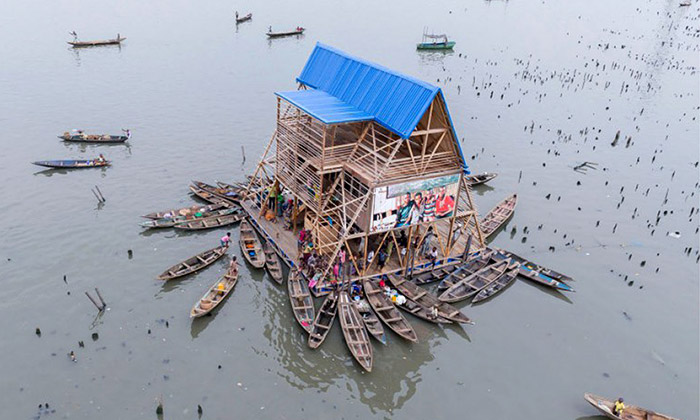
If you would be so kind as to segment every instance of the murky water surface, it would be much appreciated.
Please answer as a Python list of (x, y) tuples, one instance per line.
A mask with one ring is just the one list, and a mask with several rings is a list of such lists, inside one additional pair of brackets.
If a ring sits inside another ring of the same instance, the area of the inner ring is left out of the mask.
[[(595, 414), (581, 396), (586, 391), (618, 397), (686, 419), (698, 418), (698, 80), (699, 6), (679, 7), (678, 1), (605, 1), (377, 2), (216, 2), (152, 1), (43, 2), (30, 0), (0, 4), (0, 179), (0, 373), (1, 418), (155, 419), (155, 400), (162, 395), (167, 419), (196, 418), (199, 403), (205, 419), (256, 418), (458, 418), (581, 419)], [(291, 314), (285, 291), (260, 272), (244, 268), (235, 292), (215, 316), (193, 323), (187, 316), (192, 305), (225, 268), (223, 260), (199, 274), (165, 285), (154, 279), (167, 266), (214, 245), (223, 231), (188, 234), (167, 231), (143, 232), (137, 224), (146, 212), (190, 204), (188, 181), (239, 180), (253, 168), (274, 128), (276, 90), (295, 89), (295, 78), (317, 40), (442, 86), (472, 170), (498, 172), (500, 176), (474, 194), (482, 214), (512, 191), (521, 197), (515, 216), (493, 242), (575, 277), (576, 294), (559, 295), (521, 280), (488, 304), (463, 308), (477, 326), (438, 328), (412, 318), (421, 343), (410, 346), (391, 334), (388, 348), (375, 346), (375, 370), (364, 375), (349, 357), (337, 325), (320, 351), (310, 351)], [(85, 146), (61, 144), (55, 136), (75, 126), (100, 132), (134, 131), (129, 146)], [(41, 159), (88, 158), (100, 153), (115, 161), (112, 168), (77, 172), (43, 171), (28, 162)], [(458, 41), (453, 54), (418, 54), (414, 48), (425, 25)], [(124, 46), (73, 51), (65, 43), (73, 29), (84, 39), (126, 35)], [(268, 41), (263, 37), (268, 24), (277, 30), (302, 25), (309, 29), (305, 37)], [(101, 318), (83, 293), (98, 286), (110, 307)], [(254, 14), (253, 22), (234, 27), (233, 9)], [(98, 184), (108, 201), (100, 207), (89, 190)], [(598, 164), (582, 173), (573, 169), (586, 161)], [(73, 349), (77, 364), (66, 356)]]

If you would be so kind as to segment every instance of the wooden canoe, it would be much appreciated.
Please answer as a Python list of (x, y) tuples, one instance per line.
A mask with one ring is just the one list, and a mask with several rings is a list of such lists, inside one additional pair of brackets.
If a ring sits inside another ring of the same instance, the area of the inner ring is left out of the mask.
[(365, 327), (371, 336), (375, 338), (378, 341), (385, 345), (387, 344), (386, 335), (382, 326), (381, 322), (378, 317), (370, 307), (366, 307), (366, 310), (361, 310), (358, 305), (357, 309), (362, 318)]
[[(140, 226), (147, 228), (166, 228), (194, 221), (204, 220), (206, 218), (221, 217), (234, 214), (238, 211), (234, 209), (225, 208), (220, 210), (215, 210), (211, 212), (201, 212), (203, 216), (198, 218), (191, 215), (189, 216), (178, 216), (174, 217), (148, 220), (140, 223)], [(200, 211), (201, 209), (196, 210)]]
[(367, 372), (371, 372), (373, 363), (373, 351), (371, 343), (360, 314), (356, 307), (351, 301), (349, 296), (346, 291), (341, 291), (339, 297), (338, 310), (342, 331), (348, 348), (355, 359)]
[(338, 292), (331, 292), (325, 299), (317, 313), (310, 331), (309, 330), (308, 344), (310, 348), (315, 349), (321, 345), (325, 339), (332, 326), (337, 313), (338, 305)]
[(265, 257), (265, 265), (271, 277), (279, 284), (283, 284), (283, 274), (280, 260), (277, 254), (267, 240), (263, 246), (263, 250)]
[(40, 166), (52, 168), (60, 168), (69, 169), (102, 167), (111, 166), (111, 161), (98, 162), (97, 160), (46, 160), (42, 161), (36, 161), (31, 163)]
[(224, 246), (220, 246), (203, 252), (196, 255), (171, 267), (158, 276), (158, 279), (163, 280), (171, 280), (177, 278), (182, 277), (200, 270), (210, 265), (227, 253), (228, 247)]
[(217, 187), (198, 181), (192, 181), (193, 186), (212, 195), (217, 196), (221, 198), (230, 202), (238, 204), (240, 198), (237, 190), (236, 189)]
[(246, 190), (248, 184), (247, 183), (243, 183), (229, 184), (224, 182), (218, 181), (216, 181), (217, 186), (220, 188), (225, 189), (229, 191), (234, 192), (240, 195), (242, 191)]
[(640, 407), (625, 404), (625, 408), (620, 416), (613, 414), (612, 409), (614, 405), (614, 400), (609, 399), (592, 394), (586, 393), (583, 398), (588, 402), (606, 417), (617, 420), (678, 420), (678, 419), (662, 414), (657, 413)]
[(389, 280), (395, 288), (409, 300), (414, 302), (430, 312), (432, 308), (436, 308), (438, 316), (458, 323), (473, 324), (471, 320), (456, 308), (444, 302), (441, 302), (437, 297), (406, 279), (393, 276), (388, 276)]
[(118, 35), (115, 39), (100, 40), (86, 41), (78, 41), (66, 42), (75, 48), (84, 47), (100, 46), (109, 45), (118, 45), (127, 38)]
[(465, 179), (468, 185), (473, 186), (480, 185), (485, 183), (497, 177), (498, 173), (494, 173), (484, 172), (486, 173), (465, 176)]
[(235, 213), (226, 215), (206, 217), (178, 223), (173, 226), (175, 229), (186, 230), (200, 230), (211, 229), (226, 226), (240, 222), (244, 217), (240, 214), (236, 212)]
[(263, 268), (266, 262), (261, 243), (251, 225), (245, 219), (241, 221), (240, 228), (239, 242), (244, 257), (254, 268)]
[(512, 194), (488, 212), (480, 222), (480, 226), (485, 240), (502, 226), (512, 217), (517, 203), (517, 194)]
[(537, 271), (553, 279), (564, 282), (571, 281), (575, 281), (572, 277), (558, 272), (546, 267), (539, 265), (528, 260), (516, 254), (506, 250), (499, 248), (494, 248), (492, 249), (510, 258), (514, 261), (526, 266), (533, 271)]
[[(527, 264), (530, 262), (521, 258), (522, 262), (515, 259), (516, 262), (520, 262), (519, 271), (520, 275), (528, 279), (537, 283), (563, 291), (574, 292), (575, 290), (567, 284), (563, 282), (550, 277), (537, 270), (536, 265)], [(505, 254), (498, 252), (494, 252), (493, 257), (496, 260), (510, 258), (515, 254), (509, 253)]]
[(392, 330), (401, 337), (412, 342), (418, 342), (417, 335), (409, 322), (405, 319), (401, 313), (386, 295), (383, 290), (380, 289), (378, 281), (366, 279), (363, 282), (363, 287), (366, 298), (370, 305), (374, 310), (378, 318), (388, 326)]
[(202, 210), (205, 212), (210, 212), (221, 209), (230, 207), (228, 203), (218, 203), (204, 206), (198, 205), (176, 209), (168, 210), (166, 211), (154, 212), (141, 216), (149, 219), (162, 219), (169, 215), (186, 216), (192, 213), (192, 215), (198, 211)]
[(488, 250), (483, 250), (469, 260), (458, 266), (458, 268), (442, 280), (438, 285), (438, 290), (441, 291), (446, 290), (461, 280), (473, 274), (488, 265), (492, 258), (493, 251), (486, 249)]
[(454, 41), (449, 41), (447, 42), (429, 42), (421, 43), (417, 44), (417, 50), (452, 50), (456, 42)]
[(87, 143), (112, 144), (122, 143), (126, 142), (129, 138), (128, 136), (114, 135), (70, 135), (70, 133), (64, 133), (64, 135), (57, 137), (66, 142)]
[(417, 274), (409, 279), (414, 283), (418, 285), (423, 285), (431, 283), (445, 278), (451, 274), (460, 267), (457, 265), (452, 265), (445, 267), (439, 267), (432, 270)]
[[(192, 309), (190, 315), (191, 318), (195, 318), (203, 316), (209, 313), (217, 307), (230, 293), (237, 283), (238, 277), (238, 267), (236, 263), (232, 266), (230, 266), (226, 273), (209, 288), (207, 292), (195, 305)], [(221, 292), (218, 287), (220, 283), (224, 283), (224, 288)]]
[(418, 303), (411, 300), (407, 299), (405, 303), (397, 306), (407, 312), (408, 312), (417, 317), (429, 322), (437, 324), (450, 324), (454, 322), (439, 315), (435, 316), (433, 314), (431, 308)]
[(252, 13), (248, 13), (247, 15), (240, 17), (238, 17), (235, 19), (237, 24), (240, 23), (242, 23), (248, 21), (252, 19)]
[(299, 273), (295, 267), (290, 272), (287, 283), (289, 296), (293, 313), (297, 321), (307, 332), (311, 331), (314, 322), (315, 314), (315, 310), (310, 292), (307, 283)]
[(438, 297), (439, 301), (454, 303), (472, 297), (498, 279), (505, 271), (512, 262), (509, 260), (502, 260), (486, 266), (473, 274), (455, 283)]
[(478, 292), (472, 301), (472, 303), (476, 303), (492, 297), (502, 291), (515, 281), (518, 274), (519, 263), (513, 263), (508, 268), (506, 272), (501, 275), (498, 279), (485, 288)]
[(268, 38), (276, 38), (289, 36), (300, 35), (305, 31), (305, 28), (301, 28), (290, 31), (282, 32), (267, 32), (266, 34)]
[(192, 193), (196, 196), (203, 200), (212, 204), (222, 203), (223, 202), (231, 204), (230, 200), (226, 200), (220, 196), (209, 192), (195, 186), (191, 185), (189, 187)]

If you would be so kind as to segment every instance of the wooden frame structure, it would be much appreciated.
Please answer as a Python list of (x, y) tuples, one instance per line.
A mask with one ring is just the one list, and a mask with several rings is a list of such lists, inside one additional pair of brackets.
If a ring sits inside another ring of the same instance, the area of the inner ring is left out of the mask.
[[(342, 278), (352, 281), (387, 273), (420, 271), (433, 263), (425, 256), (426, 243), (430, 241), (428, 249), (437, 248), (437, 265), (455, 263), (466, 251), (467, 238), (471, 236), (472, 251), (483, 248), (484, 242), (470, 188), (464, 177), (466, 166), (442, 94), (435, 94), (409, 136), (405, 138), (376, 121), (356, 121), (327, 124), (281, 96), (277, 98), (277, 119), (276, 128), (244, 193), (243, 206), (263, 234), (273, 241), (276, 248), (290, 265), (297, 259), (296, 239), (299, 229), (309, 229), (316, 252), (325, 257), (320, 281), (312, 290), (318, 294), (323, 292), (341, 249), (346, 250), (347, 258)], [(382, 212), (373, 212), (391, 189), (403, 192), (404, 208), (415, 209), (417, 216), (408, 223), (399, 222), (399, 209)], [(278, 214), (276, 195), (281, 192), (293, 202), (291, 229), (281, 227), (282, 223), (271, 221), (268, 213)], [(434, 210), (425, 210), (441, 200), (453, 206), (449, 213), (435, 216)], [(446, 188), (437, 183), (449, 178), (452, 194), (447, 198)], [(390, 254), (381, 268), (377, 256), (380, 250)], [(410, 186), (425, 186), (434, 187), (417, 193)], [(300, 82), (299, 90), (314, 89)], [(389, 220), (389, 224), (381, 225), (380, 220)]]

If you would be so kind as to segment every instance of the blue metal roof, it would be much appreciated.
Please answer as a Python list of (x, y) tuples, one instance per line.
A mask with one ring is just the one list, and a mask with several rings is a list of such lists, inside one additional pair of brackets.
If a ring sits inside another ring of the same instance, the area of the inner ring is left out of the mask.
[(440, 88), (348, 54), (318, 42), (297, 80), (305, 85), (325, 92), (373, 116), (375, 121), (403, 138), (408, 138)]
[(297, 91), (276, 92), (276, 95), (293, 104), (318, 120), (326, 124), (332, 124), (365, 121), (372, 121), (374, 116), (321, 90), (299, 90)]
[(315, 47), (307, 61), (297, 81), (313, 89), (290, 92), (277, 92), (276, 94), (323, 122), (328, 124), (363, 121), (374, 121), (405, 139), (409, 137), (435, 98), (439, 94), (444, 103), (454, 139), (461, 157), (465, 172), (469, 172), (441, 88), (351, 55), (319, 42)]

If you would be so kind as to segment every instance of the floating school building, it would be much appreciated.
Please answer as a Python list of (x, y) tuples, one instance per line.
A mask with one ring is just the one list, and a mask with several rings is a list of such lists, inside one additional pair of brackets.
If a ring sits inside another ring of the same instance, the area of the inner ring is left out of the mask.
[(244, 193), (243, 206), (258, 230), (291, 266), (296, 265), (300, 256), (297, 241), (301, 229), (307, 229), (323, 264), (316, 268), (324, 274), (313, 290), (317, 295), (324, 292), (341, 248), (347, 253), (345, 277), (354, 280), (389, 273), (417, 272), (431, 268), (430, 259), (437, 252), (437, 266), (453, 263), (463, 255), (470, 235), (472, 251), (485, 247), (470, 189), (464, 177), (468, 170), (442, 91), (438, 87), (353, 56), (318, 42), (297, 80), (299, 90), (277, 92), (277, 122), (276, 129)]

